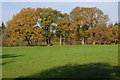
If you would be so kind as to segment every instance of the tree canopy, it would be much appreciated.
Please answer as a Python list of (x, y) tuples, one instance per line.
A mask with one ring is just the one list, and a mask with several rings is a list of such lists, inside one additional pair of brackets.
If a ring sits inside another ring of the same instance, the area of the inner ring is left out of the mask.
[(51, 44), (58, 45), (70, 45), (89, 44), (117, 44), (118, 42), (118, 29), (119, 23), (114, 23), (116, 24), (112, 25), (108, 23), (109, 19), (109, 16), (105, 14), (99, 9), (95, 7), (88, 8), (86, 7), (75, 7), (69, 14), (65, 13), (61, 13), (60, 11), (52, 9), (53, 8), (25, 8), (21, 9), (21, 11), (12, 17), (12, 19), (7, 22), (6, 25), (6, 27), (4, 23), (1, 24), (1, 27), (3, 34), (2, 33), (3, 39), (3, 46), (32, 46), (49, 45), (53, 45)]

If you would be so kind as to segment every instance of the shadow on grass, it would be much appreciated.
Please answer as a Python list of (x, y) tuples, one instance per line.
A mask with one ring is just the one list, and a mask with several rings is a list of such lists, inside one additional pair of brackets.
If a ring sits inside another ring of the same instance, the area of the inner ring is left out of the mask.
[(116, 66), (112, 66), (106, 63), (92, 63), (88, 64), (81, 65), (75, 64), (70, 64), (63, 66), (61, 66), (57, 67), (42, 71), (43, 72), (39, 72), (35, 74), (25, 77), (20, 77), (13, 80), (22, 80), (27, 78), (31, 79), (29, 78), (37, 78), (35, 79), (40, 78), (100, 78), (102, 80), (106, 78), (110, 80), (112, 79), (113, 80), (118, 80), (118, 79), (120, 75), (118, 75), (118, 67)]
[[(6, 59), (4, 63), (4, 59), (8, 58), (13, 58), (23, 56), (25, 55), (19, 55), (7, 54), (3, 54), (5, 55), (0, 55), (0, 59), (2, 59), (2, 63), (0, 63), (0, 66), (3, 65), (10, 63), (16, 62), (14, 61), (6, 61)], [(10, 59), (12, 60), (14, 59)]]
[(7, 54), (3, 54), (5, 55), (0, 55), (0, 58), (4, 59), (5, 58), (11, 58), (23, 56), (24, 55), (19, 55)]
[(3, 65), (10, 63), (16, 62), (14, 61), (6, 61), (8, 62), (4, 62), (0, 63), (0, 66)]

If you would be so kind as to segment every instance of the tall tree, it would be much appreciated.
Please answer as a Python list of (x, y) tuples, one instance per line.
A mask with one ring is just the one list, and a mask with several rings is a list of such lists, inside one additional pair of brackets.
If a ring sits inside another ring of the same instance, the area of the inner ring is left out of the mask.
[(14, 43), (18, 41), (17, 40), (21, 39), (23, 41), (27, 41), (27, 45), (30, 46), (32, 42), (32, 40), (34, 37), (36, 35), (40, 37), (41, 36), (42, 37), (41, 33), (42, 31), (40, 28), (36, 27), (37, 21), (38, 19), (36, 15), (35, 14), (35, 9), (31, 8), (23, 8), (19, 13), (14, 16), (13, 16), (12, 20), (11, 20), (7, 22), (7, 32), (8, 30), (9, 34), (6, 34), (10, 36), (6, 38), (11, 38), (11, 41), (12, 39)]
[[(107, 22), (109, 19), (107, 15), (104, 15), (104, 13), (102, 11), (95, 7), (91, 8), (79, 7), (74, 8), (70, 13), (71, 17), (71, 19), (75, 21), (78, 26), (78, 30), (79, 32), (80, 27), (83, 31), (85, 35), (85, 30), (87, 30), (91, 27), (95, 27), (99, 24), (104, 23), (102, 22)], [(82, 42), (82, 44), (85, 44), (86, 39), (84, 35)]]
[(115, 26), (108, 26), (108, 31), (107, 32), (108, 34), (107, 35), (109, 39), (110, 44), (111, 43), (113, 43), (117, 44), (118, 43), (119, 35), (119, 29), (118, 25), (113, 25)]
[(103, 23), (99, 24), (97, 27), (93, 27), (88, 30), (89, 33), (94, 35), (90, 35), (88, 42), (89, 40), (88, 44), (91, 40), (92, 44), (106, 44), (108, 42), (108, 38), (107, 33), (108, 35), (107, 30), (108, 32), (107, 24), (105, 23)]
[[(72, 21), (71, 19), (70, 21), (70, 16), (69, 15), (65, 13), (66, 14), (63, 14), (61, 19), (59, 20), (57, 24), (58, 24), (58, 31), (60, 38), (60, 45), (63, 45), (63, 37), (64, 39), (64, 43), (65, 45), (65, 40), (70, 37), (73, 37), (76, 27), (76, 26)], [(75, 36), (74, 35), (74, 37), (75, 37)]]
[(46, 33), (45, 38), (46, 36), (46, 41), (47, 45), (51, 45), (51, 39), (53, 34), (56, 30), (57, 23), (56, 25), (57, 21), (61, 18), (62, 13), (60, 11), (54, 10), (51, 8), (37, 8), (36, 13), (36, 14), (38, 18), (38, 22), (40, 26)]

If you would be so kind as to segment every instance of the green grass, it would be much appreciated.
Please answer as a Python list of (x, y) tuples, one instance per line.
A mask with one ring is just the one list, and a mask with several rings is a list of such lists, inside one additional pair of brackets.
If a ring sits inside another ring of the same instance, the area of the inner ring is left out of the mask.
[(79, 64), (79, 65), (91, 63), (98, 63), (102, 62), (109, 63), (109, 64), (114, 66), (118, 64), (118, 45), (74, 45), (70, 46), (58, 46), (34, 47), (4, 47), (3, 50), (3, 67), (2, 65), (3, 73), (3, 78), (15, 78), (23, 76), (23, 77), (28, 76), (29, 76), (47, 69), (59, 66), (63, 66), (69, 64)]

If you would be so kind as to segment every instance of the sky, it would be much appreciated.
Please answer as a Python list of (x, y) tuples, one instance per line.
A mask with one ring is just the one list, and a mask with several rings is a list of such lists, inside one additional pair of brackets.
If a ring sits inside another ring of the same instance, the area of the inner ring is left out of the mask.
[(110, 21), (110, 22), (114, 23), (118, 21), (118, 2), (4, 2), (0, 3), (1, 5), (2, 3), (2, 14), (1, 13), (0, 15), (2, 15), (2, 19), (1, 21), (3, 21), (5, 23), (13, 18), (12, 17), (12, 16), (18, 13), (19, 13), (22, 8), (29, 8), (27, 7), (34, 8), (46, 8), (51, 7), (49, 8), (55, 9), (62, 12), (63, 13), (68, 13), (72, 11), (72, 8), (73, 10), (76, 6), (83, 7), (96, 7), (104, 12), (104, 14), (105, 14), (109, 15)]
[(119, 2), (119, 0), (0, 0), (3, 2)]

